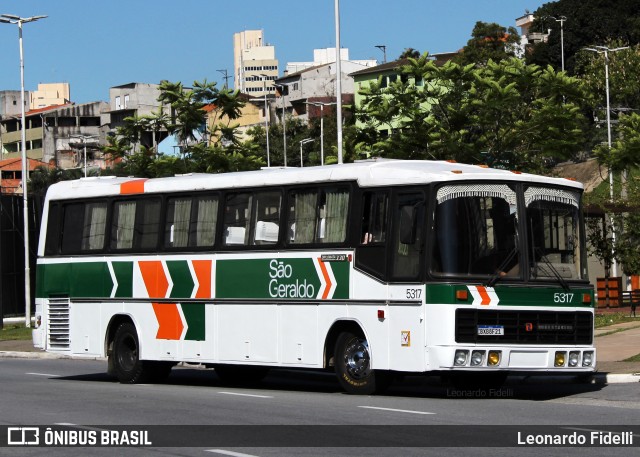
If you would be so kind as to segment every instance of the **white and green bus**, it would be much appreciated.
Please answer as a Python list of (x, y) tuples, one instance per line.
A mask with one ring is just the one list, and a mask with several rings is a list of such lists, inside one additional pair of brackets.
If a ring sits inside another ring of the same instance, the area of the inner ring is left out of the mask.
[(271, 368), (334, 369), (341, 386), (350, 393), (368, 394), (382, 390), (394, 373), (449, 375), (455, 379), (499, 382), (511, 373), (589, 373), (595, 371), (596, 353), (593, 344), (594, 292), (587, 279), (584, 226), (581, 214), (582, 185), (574, 181), (440, 161), (376, 161), (320, 167), (275, 169), (213, 175), (197, 174), (155, 179), (100, 177), (57, 183), (47, 193), (38, 252), (34, 345), (47, 351), (78, 357), (108, 357), (108, 371), (127, 384), (163, 379), (178, 362), (209, 365), (226, 381), (259, 379)]

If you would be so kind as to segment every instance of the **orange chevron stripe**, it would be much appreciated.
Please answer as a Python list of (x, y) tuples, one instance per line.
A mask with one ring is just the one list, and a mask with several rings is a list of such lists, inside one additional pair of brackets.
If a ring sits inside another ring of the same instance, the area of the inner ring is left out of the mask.
[(199, 285), (198, 289), (196, 292), (195, 298), (211, 298), (212, 296), (211, 278), (212, 268), (212, 260), (193, 260), (192, 263)]
[(482, 298), (481, 305), (489, 305), (491, 302), (491, 298), (488, 294), (485, 287), (483, 286), (477, 286), (477, 290), (480, 295)]
[(163, 266), (161, 261), (139, 261), (138, 263), (149, 298), (165, 298), (168, 292), (169, 284), (164, 272)]
[(120, 194), (133, 194), (144, 193), (144, 184), (147, 179), (139, 179), (125, 182), (120, 185)]
[(156, 339), (180, 340), (182, 334), (184, 329), (184, 325), (180, 316), (177, 304), (157, 303), (152, 303), (154, 312), (159, 325), (158, 330), (156, 335)]
[(329, 292), (332, 286), (331, 279), (327, 271), (326, 266), (323, 261), (319, 258), (318, 257), (318, 262), (322, 272), (324, 278), (326, 282), (326, 284), (325, 288), (323, 292), (322, 299), (327, 299), (328, 297)]

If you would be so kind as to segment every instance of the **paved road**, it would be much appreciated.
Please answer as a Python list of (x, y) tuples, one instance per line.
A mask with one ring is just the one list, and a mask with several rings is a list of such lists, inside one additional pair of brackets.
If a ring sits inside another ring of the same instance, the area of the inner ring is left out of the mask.
[[(174, 425), (281, 425), (274, 433), (281, 434), (291, 425), (341, 425), (335, 430), (343, 440), (351, 440), (353, 448), (285, 448), (256, 446), (255, 437), (247, 437), (247, 447), (202, 446), (187, 448), (152, 447), (143, 449), (107, 448), (69, 448), (45, 449), (49, 456), (88, 455), (173, 455), (196, 456), (229, 455), (279, 456), (284, 455), (329, 455), (388, 456), (444, 455), (446, 448), (398, 448), (403, 433), (413, 432), (410, 426), (434, 426), (451, 425), (459, 441), (450, 444), (463, 443), (467, 432), (470, 440), (479, 425), (493, 425), (497, 431), (508, 425), (525, 432), (540, 424), (561, 425), (566, 434), (578, 429), (585, 433), (615, 425), (634, 425), (636, 443), (640, 444), (640, 397), (637, 384), (600, 385), (565, 383), (515, 383), (513, 379), (502, 389), (483, 396), (446, 387), (431, 378), (410, 378), (392, 387), (387, 395), (371, 397), (350, 396), (343, 394), (333, 376), (303, 372), (273, 372), (259, 387), (241, 388), (222, 385), (212, 371), (188, 368), (174, 369), (168, 383), (160, 385), (120, 385), (104, 374), (105, 362), (99, 361), (28, 359), (0, 359), (0, 384), (1, 388), (0, 425), (60, 425), (76, 430), (102, 429), (115, 425)], [(598, 448), (562, 449), (460, 447), (448, 455), (490, 456), (537, 455), (542, 451), (549, 455), (601, 456), (604, 450)], [(0, 455), (42, 455), (44, 449), (0, 448)], [(637, 455), (637, 448), (607, 448), (607, 455)], [(392, 447), (374, 448), (361, 446), (375, 439)], [(316, 436), (307, 437), (313, 441), (327, 429), (316, 427)], [(423, 433), (435, 430), (438, 434), (442, 429), (424, 428)], [(330, 445), (335, 437), (327, 435), (327, 441)], [(480, 432), (491, 436), (491, 428)]]

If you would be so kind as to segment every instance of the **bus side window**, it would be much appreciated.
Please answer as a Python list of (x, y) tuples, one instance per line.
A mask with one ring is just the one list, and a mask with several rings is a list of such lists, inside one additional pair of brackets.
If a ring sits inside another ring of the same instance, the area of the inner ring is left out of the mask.
[(190, 244), (199, 247), (212, 247), (215, 241), (218, 213), (218, 206), (219, 199), (217, 195), (208, 195), (197, 198), (194, 206), (191, 212), (197, 211), (196, 215), (192, 219), (190, 233)]
[(167, 207), (167, 213), (165, 225), (165, 247), (172, 248), (187, 247), (189, 240), (189, 234), (192, 206), (192, 197), (168, 198)]
[(56, 255), (60, 253), (60, 223), (61, 205), (58, 203), (51, 203), (49, 207), (47, 222), (47, 230), (45, 246), (45, 255)]
[(394, 231), (394, 248), (392, 252), (392, 274), (393, 278), (410, 279), (417, 279), (423, 262), (423, 245), (425, 228), (424, 223), (425, 206), (423, 193), (417, 193), (402, 194), (397, 197), (395, 212), (393, 219), (395, 226)]
[(305, 244), (314, 242), (316, 230), (317, 209), (318, 191), (302, 190), (300, 191), (295, 191), (290, 194), (290, 201), (292, 205), (290, 209), (288, 225), (290, 228), (290, 243), (295, 244)]
[(116, 250), (129, 249), (133, 248), (134, 228), (135, 224), (136, 206), (136, 201), (131, 200), (115, 202), (113, 206), (113, 213), (111, 229), (111, 248)]
[(86, 252), (103, 251), (106, 237), (107, 202), (93, 202), (85, 204), (84, 218), (83, 222), (81, 251)]
[(281, 196), (279, 192), (264, 192), (255, 194), (254, 238), (253, 244), (257, 245), (266, 244), (273, 244), (277, 243), (279, 235), (280, 212), (281, 204)]
[(227, 194), (224, 219), (224, 244), (228, 246), (241, 245), (247, 245), (248, 238), (252, 197), (249, 193), (232, 194)]
[(85, 203), (68, 203), (63, 205), (62, 214), (63, 220), (62, 225), (61, 248), (61, 253), (66, 254), (79, 253), (81, 249), (83, 230), (82, 231), (85, 208)]
[(388, 197), (386, 192), (364, 192), (363, 195), (360, 244), (366, 245), (376, 243), (384, 243), (386, 238), (387, 225)]
[(160, 231), (160, 215), (161, 203), (160, 199), (154, 198), (152, 199), (141, 199), (138, 205), (138, 214), (136, 215), (135, 230), (137, 236), (134, 242), (137, 248), (144, 250), (150, 250), (156, 248), (158, 244)]
[(339, 188), (333, 187), (318, 191), (314, 190), (296, 190), (291, 193), (289, 199), (291, 205), (288, 218), (289, 235), (288, 239), (291, 244), (332, 243), (343, 243), (346, 239), (350, 192), (348, 188), (341, 187)]
[(345, 241), (347, 233), (347, 225), (350, 193), (348, 189), (340, 188), (330, 188), (323, 192), (324, 205), (321, 206), (320, 213), (321, 218), (318, 225), (318, 241), (322, 243), (340, 243)]

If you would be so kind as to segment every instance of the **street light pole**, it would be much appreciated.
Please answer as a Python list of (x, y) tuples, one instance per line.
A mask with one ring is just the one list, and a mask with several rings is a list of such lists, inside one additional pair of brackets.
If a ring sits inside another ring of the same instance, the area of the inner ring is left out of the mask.
[(266, 81), (267, 75), (261, 74), (263, 81), (264, 100), (265, 116), (266, 143), (267, 163), (267, 167), (270, 167), (270, 158), (269, 137), (269, 127), (268, 116), (269, 118), (267, 98)]
[(383, 54), (383, 63), (386, 63), (387, 61), (386, 49), (386, 45), (375, 45), (375, 47), (381, 50), (382, 50)]
[(335, 20), (336, 38), (336, 83), (337, 119), (337, 142), (338, 164), (343, 164), (343, 144), (342, 121), (342, 101), (341, 97), (342, 93), (341, 76), (341, 66), (340, 43), (340, 23), (339, 0), (335, 0), (334, 7)]
[(24, 286), (25, 304), (25, 325), (28, 329), (31, 325), (31, 300), (30, 271), (28, 211), (28, 161), (26, 151), (26, 125), (25, 102), (24, 71), (24, 63), (23, 40), (22, 27), (23, 23), (32, 22), (48, 17), (45, 15), (35, 16), (24, 18), (18, 16), (6, 14), (2, 14), (0, 17), (0, 23), (18, 24), (19, 34), (20, 66), (21, 90), (21, 149), (22, 175), (21, 179), (23, 196), (23, 234), (25, 246), (24, 252), (25, 272), (25, 282)]
[(553, 16), (547, 16), (547, 17), (556, 21), (556, 22), (560, 22), (561, 42), (561, 68), (564, 73), (565, 68), (564, 53), (563, 27), (563, 23), (568, 19), (564, 16), (560, 16), (557, 18)]
[[(609, 48), (605, 46), (594, 46), (591, 48), (582, 48), (585, 50), (598, 53), (599, 54), (604, 54), (605, 66), (606, 107), (607, 131), (607, 141), (609, 152), (611, 152), (612, 142), (611, 128), (610, 109), (609, 69), (609, 60), (608, 53), (628, 49), (628, 47)], [(613, 173), (610, 166), (609, 171), (610, 198), (612, 202), (614, 198), (614, 184)], [(612, 242), (615, 247), (616, 237), (615, 228), (613, 218), (611, 218), (612, 236)], [(615, 278), (617, 275), (617, 263), (614, 257), (612, 264), (612, 273)]]
[(324, 132), (323, 123), (324, 115), (323, 110), (324, 112), (324, 106), (336, 105), (332, 102), (330, 103), (316, 102), (305, 102), (306, 104), (316, 106), (320, 106), (321, 110), (320, 128), (321, 128), (320, 136), (321, 142), (321, 165), (324, 165)]
[(305, 138), (307, 139), (300, 140), (300, 153), (301, 167), (303, 167), (303, 145), (312, 142), (316, 140), (312, 138)]

